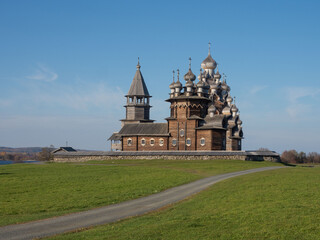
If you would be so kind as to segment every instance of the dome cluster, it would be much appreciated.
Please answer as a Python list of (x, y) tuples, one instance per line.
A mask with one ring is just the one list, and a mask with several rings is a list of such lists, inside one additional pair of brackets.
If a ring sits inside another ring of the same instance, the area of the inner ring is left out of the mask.
[(177, 81), (175, 82), (173, 73), (173, 81), (170, 85), (170, 99), (189, 98), (205, 98), (210, 100), (207, 110), (207, 115), (211, 117), (215, 115), (222, 115), (228, 123), (225, 127), (232, 130), (233, 136), (242, 137), (242, 122), (240, 119), (239, 111), (230, 93), (231, 88), (226, 81), (226, 77), (223, 73), (223, 79), (219, 72), (216, 61), (214, 60), (209, 51), (209, 54), (201, 64), (200, 74), (198, 76), (198, 83), (195, 82), (196, 78), (195, 74), (191, 71), (191, 57), (190, 59), (189, 68), (188, 72), (184, 75), (185, 85), (182, 84), (179, 79), (179, 70), (177, 70)]

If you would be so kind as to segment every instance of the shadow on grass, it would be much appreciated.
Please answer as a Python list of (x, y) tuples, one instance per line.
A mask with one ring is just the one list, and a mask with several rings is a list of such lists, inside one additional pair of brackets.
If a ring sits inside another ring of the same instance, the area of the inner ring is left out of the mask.
[(295, 167), (298, 165), (284, 162), (279, 162), (282, 164), (286, 166)]

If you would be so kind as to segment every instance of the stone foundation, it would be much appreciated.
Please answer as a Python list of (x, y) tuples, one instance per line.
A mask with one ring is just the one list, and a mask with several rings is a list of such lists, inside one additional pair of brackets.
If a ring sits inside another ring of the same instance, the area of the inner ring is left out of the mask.
[(54, 154), (54, 162), (85, 162), (91, 160), (108, 160), (115, 159), (113, 160), (122, 159), (150, 159), (150, 160), (154, 159), (177, 160), (200, 160), (223, 159), (231, 159), (249, 161), (263, 161), (280, 162), (280, 156), (278, 153), (271, 151), (209, 151), (211, 152), (203, 151), (173, 151), (151, 152), (90, 152), (80, 151), (78, 152), (58, 152)]

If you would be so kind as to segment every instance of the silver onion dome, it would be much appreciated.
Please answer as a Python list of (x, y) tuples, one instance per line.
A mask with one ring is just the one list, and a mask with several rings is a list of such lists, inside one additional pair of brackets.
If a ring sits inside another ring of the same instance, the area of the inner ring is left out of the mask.
[(218, 66), (217, 65), (216, 61), (212, 58), (210, 52), (207, 57), (201, 64), (201, 68), (204, 69), (214, 69)]
[(221, 79), (221, 73), (220, 75), (218, 68), (215, 74), (214, 73), (214, 78), (219, 79)]
[(204, 87), (204, 82), (203, 81), (199, 81), (197, 84), (197, 87)]
[(229, 104), (230, 103), (234, 100), (233, 99), (228, 93), (228, 96), (226, 100)]
[(234, 112), (238, 112), (238, 109), (234, 103), (231, 108), (231, 111)]
[(231, 115), (230, 108), (231, 107), (227, 106), (223, 108), (222, 113), (225, 115)]
[(191, 70), (190, 68), (189, 71), (184, 75), (184, 79), (187, 81), (193, 81), (197, 78), (196, 77)]
[(189, 80), (187, 81), (185, 86), (188, 87), (193, 87), (194, 84), (193, 83), (191, 80)]
[(174, 85), (175, 88), (182, 88), (182, 83), (181, 85), (180, 81), (177, 81)]

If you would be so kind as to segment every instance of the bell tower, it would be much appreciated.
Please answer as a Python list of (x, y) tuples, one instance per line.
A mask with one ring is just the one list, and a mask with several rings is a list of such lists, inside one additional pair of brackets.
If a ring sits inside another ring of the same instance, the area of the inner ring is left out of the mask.
[(128, 123), (137, 123), (148, 122), (152, 122), (155, 120), (150, 120), (150, 98), (153, 96), (150, 96), (146, 85), (144, 79), (140, 70), (141, 67), (139, 63), (139, 57), (138, 60), (137, 69), (129, 90), (127, 95), (125, 96), (127, 99), (127, 104), (125, 105), (126, 111), (126, 118), (121, 120), (123, 126)]

